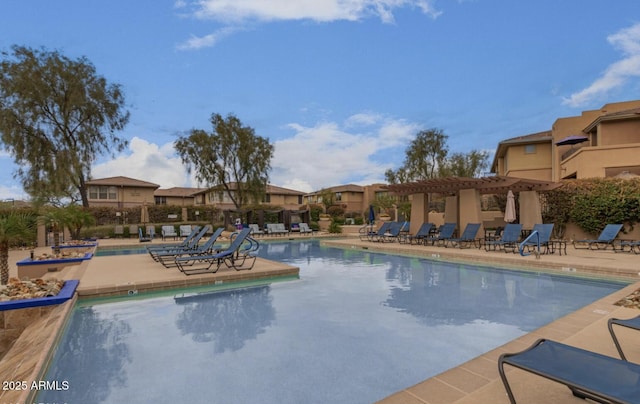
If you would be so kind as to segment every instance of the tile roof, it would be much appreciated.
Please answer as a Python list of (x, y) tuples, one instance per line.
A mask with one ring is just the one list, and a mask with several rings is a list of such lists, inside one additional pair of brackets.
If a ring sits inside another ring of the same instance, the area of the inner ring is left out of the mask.
[(202, 188), (179, 187), (171, 187), (173, 188), (157, 189), (154, 192), (154, 196), (177, 197), (192, 197), (196, 194), (206, 189)]
[(110, 177), (86, 181), (86, 185), (96, 185), (119, 186), (138, 187), (159, 188), (160, 185), (127, 177), (123, 176), (116, 176), (114, 177)]

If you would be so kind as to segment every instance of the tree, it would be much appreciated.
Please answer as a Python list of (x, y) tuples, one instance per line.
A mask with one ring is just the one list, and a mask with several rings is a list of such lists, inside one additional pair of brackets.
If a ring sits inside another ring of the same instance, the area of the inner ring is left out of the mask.
[(435, 178), (439, 176), (439, 170), (442, 169), (448, 153), (448, 149), (446, 143), (448, 136), (443, 133), (439, 128), (420, 131), (416, 137), (406, 149), (406, 156), (403, 165), (395, 171), (390, 169), (385, 172), (386, 182), (393, 183), (399, 183), (423, 180)]
[(15, 174), (29, 194), (38, 199), (57, 198), (81, 199), (83, 206), (88, 207), (86, 180), (90, 178), (91, 165), (99, 155), (109, 151), (113, 153), (122, 151), (128, 143), (115, 135), (116, 131), (122, 130), (129, 120), (129, 112), (124, 110), (125, 102), (121, 86), (114, 84), (108, 84), (105, 78), (97, 74), (94, 66), (84, 57), (72, 60), (55, 51), (51, 52), (44, 49), (35, 50), (14, 45), (12, 54), (2, 53), (3, 59), (0, 65), (0, 132), (2, 142), (19, 167)]
[(485, 151), (472, 150), (470, 153), (453, 153), (446, 161), (441, 171), (442, 176), (475, 177), (481, 176), (488, 166), (489, 153)]
[(11, 212), (0, 214), (0, 284), (5, 285), (8, 283), (9, 275), (9, 266), (8, 262), (9, 254), (9, 248), (10, 244), (30, 239), (35, 231), (36, 223), (32, 215), (24, 213)]
[(261, 201), (266, 192), (270, 163), (274, 150), (268, 139), (256, 135), (254, 129), (243, 125), (239, 119), (231, 114), (224, 118), (219, 114), (213, 113), (210, 120), (213, 127), (212, 133), (197, 129), (192, 130), (189, 136), (180, 137), (174, 145), (189, 173), (195, 168), (196, 179), (212, 187), (219, 186), (230, 197), (236, 208), (240, 208), (251, 203), (257, 203)]

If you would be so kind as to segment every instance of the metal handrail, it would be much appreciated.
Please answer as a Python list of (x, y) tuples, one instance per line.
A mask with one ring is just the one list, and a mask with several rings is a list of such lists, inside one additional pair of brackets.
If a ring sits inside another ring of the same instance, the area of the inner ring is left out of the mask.
[(537, 239), (537, 247), (536, 258), (539, 259), (540, 255), (540, 236), (538, 231), (536, 230), (535, 230), (530, 233), (528, 237), (526, 237), (524, 241), (519, 244), (519, 251), (521, 256), (527, 256), (531, 254), (529, 253), (525, 253), (524, 250), (525, 245), (531, 238), (535, 236)]

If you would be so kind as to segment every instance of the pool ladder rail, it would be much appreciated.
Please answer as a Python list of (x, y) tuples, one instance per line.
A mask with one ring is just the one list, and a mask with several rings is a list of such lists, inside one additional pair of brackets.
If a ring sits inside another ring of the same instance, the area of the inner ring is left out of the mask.
[(519, 245), (519, 252), (521, 256), (527, 256), (531, 254), (529, 252), (524, 251), (525, 247), (530, 240), (535, 237), (537, 242), (537, 248), (535, 251), (536, 259), (540, 259), (540, 235), (538, 231), (534, 230), (526, 237), (524, 241), (522, 241)]

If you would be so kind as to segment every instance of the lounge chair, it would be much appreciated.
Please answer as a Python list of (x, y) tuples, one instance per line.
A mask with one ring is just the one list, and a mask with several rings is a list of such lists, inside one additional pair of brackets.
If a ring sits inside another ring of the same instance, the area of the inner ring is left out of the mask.
[(168, 250), (155, 252), (155, 259), (166, 267), (170, 267), (175, 266), (175, 258), (180, 257), (193, 257), (211, 254), (215, 247), (215, 243), (225, 229), (220, 226), (206, 242), (193, 248), (175, 249), (170, 249)]
[(369, 224), (362, 226), (359, 230), (359, 237), (361, 241), (372, 241), (372, 237), (376, 235), (380, 230), (387, 231), (389, 226), (390, 226), (390, 222), (383, 222), (380, 229), (376, 230), (374, 224)]
[(139, 234), (138, 230), (140, 228), (136, 225), (129, 225), (129, 237), (132, 238)]
[(114, 236), (117, 237), (123, 237), (124, 235), (124, 226), (120, 225), (116, 225), (114, 229)]
[[(255, 262), (256, 257), (253, 253), (259, 246), (258, 242), (248, 236), (252, 229), (246, 228), (237, 233), (232, 234), (232, 240), (227, 249), (213, 254), (196, 256), (175, 257), (175, 264), (179, 270), (187, 275), (206, 273), (216, 273), (223, 263), (229, 268), (240, 270), (251, 270)], [(249, 240), (249, 245), (245, 248), (241, 248), (244, 242)]]
[(595, 245), (596, 249), (605, 249), (611, 245), (613, 248), (613, 243), (623, 226), (622, 224), (607, 224), (597, 239), (574, 240), (574, 248), (584, 248), (595, 249), (593, 248)]
[(625, 241), (620, 241), (616, 247), (614, 244), (614, 252), (624, 252), (627, 247), (629, 248), (629, 252), (632, 252), (636, 254), (640, 254), (640, 241), (638, 240), (623, 240)]
[(480, 223), (468, 223), (465, 228), (461, 236), (457, 238), (450, 238), (444, 240), (444, 246), (447, 247), (451, 246), (456, 245), (460, 248), (469, 248), (472, 244), (477, 247), (480, 247), (480, 240), (476, 237), (481, 225)]
[(412, 235), (410, 234), (401, 234), (398, 240), (401, 243), (406, 243), (411, 244), (418, 243), (422, 243), (424, 238), (429, 237), (434, 225), (431, 223), (425, 222), (427, 223), (423, 223), (416, 233)]
[(177, 234), (174, 226), (170, 225), (163, 225), (161, 231), (162, 235), (162, 239), (164, 240), (169, 237), (173, 237), (174, 241), (178, 236), (178, 234)]
[(139, 238), (139, 242), (151, 242), (152, 240), (152, 238), (144, 235), (143, 232), (142, 228), (138, 228)]
[(209, 230), (208, 226), (204, 226), (202, 229), (196, 226), (190, 235), (181, 242), (177, 243), (171, 243), (155, 245), (151, 246), (147, 246), (147, 250), (151, 253), (154, 251), (158, 251), (170, 249), (175, 248), (195, 248), (201, 239)]
[(379, 237), (383, 235), (389, 231), (393, 223), (394, 222), (383, 222), (381, 226), (377, 230), (371, 231), (366, 234), (366, 240), (369, 241), (375, 241), (377, 237)]
[(624, 319), (610, 318), (608, 321), (608, 328), (611, 336), (618, 352), (622, 360), (627, 360), (624, 354), (618, 339), (614, 332), (613, 325), (621, 326), (635, 330), (640, 332), (640, 316), (629, 319)]
[(387, 231), (383, 233), (375, 235), (373, 238), (373, 241), (382, 242), (393, 242), (400, 239), (399, 238), (405, 223), (397, 222), (389, 222), (391, 223)]
[(438, 234), (434, 236), (430, 236), (423, 239), (425, 246), (427, 243), (431, 243), (431, 245), (443, 245), (446, 240), (451, 238), (454, 236), (456, 225), (456, 223), (446, 223), (441, 225), (438, 230)]
[(250, 224), (247, 226), (251, 229), (251, 233), (250, 234), (254, 236), (263, 235), (264, 233), (264, 231), (260, 229), (259, 225), (257, 224)]
[(299, 223), (299, 230), (300, 234), (313, 234), (314, 232), (315, 231), (311, 228), (310, 228), (308, 224), (304, 222), (300, 222), (302, 223)]
[(522, 255), (530, 255), (524, 253), (525, 248), (530, 254), (531, 251), (536, 250), (539, 246), (541, 252), (544, 248), (544, 254), (549, 253), (550, 249), (550, 239), (554, 228), (554, 224), (535, 224), (529, 237), (524, 241), (520, 243), (519, 250)]
[(500, 248), (506, 252), (511, 249), (511, 253), (517, 251), (517, 244), (521, 236), (522, 224), (509, 223), (504, 227), (501, 238), (499, 240), (485, 241), (485, 250), (488, 251), (492, 250), (495, 251)]
[(506, 377), (504, 369), (505, 364), (524, 370), (557, 382), (566, 385), (576, 397), (587, 398), (602, 403), (638, 403), (640, 396), (640, 365), (596, 353), (549, 340), (540, 339), (529, 348), (521, 352), (502, 354), (498, 361), (498, 370), (508, 396), (511, 403), (516, 404), (515, 397)]

